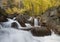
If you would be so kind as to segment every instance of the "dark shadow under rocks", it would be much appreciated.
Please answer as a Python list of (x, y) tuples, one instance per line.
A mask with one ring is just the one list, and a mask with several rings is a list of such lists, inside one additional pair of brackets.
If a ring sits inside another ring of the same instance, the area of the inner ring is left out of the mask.
[(18, 24), (15, 22), (14, 21), (11, 25), (11, 27), (16, 28), (14, 29), (18, 29)]

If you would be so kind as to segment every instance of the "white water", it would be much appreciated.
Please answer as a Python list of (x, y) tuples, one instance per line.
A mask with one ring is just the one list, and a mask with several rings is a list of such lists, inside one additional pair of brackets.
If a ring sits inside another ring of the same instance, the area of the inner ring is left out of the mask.
[(37, 27), (38, 25), (38, 19), (33, 17), (31, 17), (27, 20), (30, 21), (33, 19), (34, 19), (34, 26)]
[[(3, 24), (5, 26), (5, 28), (0, 25), (0, 42), (60, 42), (60, 36), (56, 35), (56, 34), (55, 35), (53, 31), (51, 36), (44, 36), (44, 37), (36, 37), (31, 34), (30, 31), (23, 31), (23, 30), (18, 30), (10, 27), (10, 26), (13, 21), (13, 20), (11, 20), (10, 18), (8, 22), (4, 22)], [(8, 26), (6, 27), (6, 26)], [(7, 28), (7, 27), (9, 27)]]
[(53, 31), (51, 36), (50, 36), (38, 37), (33, 37), (36, 39), (40, 40), (40, 42), (60, 42), (60, 36), (56, 35)]
[(34, 18), (31, 17), (27, 20), (30, 21)]
[(37, 27), (38, 25), (38, 19), (36, 17), (34, 20), (34, 26)]
[(7, 27), (6, 28), (10, 27), (11, 29), (11, 25), (14, 21), (15, 22), (18, 24), (18, 28), (22, 26), (15, 20), (13, 19), (8, 19), (8, 21), (6, 22), (2, 22), (3, 27)]
[(18, 30), (11, 28), (3, 28), (5, 29), (0, 29), (0, 42), (37, 42), (33, 37), (30, 32), (19, 30)]
[(29, 23), (25, 23), (26, 27), (32, 27)]
[(52, 34), (51, 36), (38, 37), (31, 36), (33, 35), (28, 31), (19, 30), (11, 28), (3, 28), (1, 29), (0, 30), (0, 42), (60, 42), (60, 36), (57, 35), (53, 33)]

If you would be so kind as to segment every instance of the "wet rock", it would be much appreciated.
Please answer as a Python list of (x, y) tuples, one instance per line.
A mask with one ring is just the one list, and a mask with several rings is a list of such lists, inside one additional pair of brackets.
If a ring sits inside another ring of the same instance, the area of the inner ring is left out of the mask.
[(56, 25), (58, 26), (54, 26), (56, 27), (52, 29), (55, 33), (55, 34), (60, 35), (60, 25)]
[(41, 19), (40, 18), (42, 17), (38, 16), (37, 17), (38, 21), (38, 25), (41, 26), (40, 23), (41, 25), (41, 20), (40, 22)]
[(16, 28), (14, 29), (18, 29), (18, 24), (15, 22), (14, 21), (11, 25), (11, 27)]
[(32, 19), (28, 22), (32, 25), (30, 26), (34, 26), (34, 18), (32, 16)]
[(12, 14), (8, 14), (8, 18), (12, 19), (17, 16), (19, 15), (16, 13)]
[(8, 21), (7, 18), (8, 14), (4, 11), (6, 10), (0, 8), (0, 22), (4, 22)]
[(16, 20), (20, 23), (22, 27), (26, 27), (25, 23), (29, 22), (28, 21), (27, 18), (29, 18), (25, 16), (27, 15), (18, 15), (16, 18)]
[(50, 29), (49, 29), (45, 27), (36, 27), (32, 29), (31, 32), (34, 36), (44, 36), (51, 35), (51, 33)]

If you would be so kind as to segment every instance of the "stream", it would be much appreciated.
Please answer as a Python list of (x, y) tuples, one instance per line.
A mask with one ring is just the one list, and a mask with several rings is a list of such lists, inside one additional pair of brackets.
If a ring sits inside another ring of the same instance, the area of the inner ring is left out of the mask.
[[(0, 42), (60, 42), (60, 36), (56, 35), (52, 30), (52, 34), (48, 36), (36, 37), (32, 35), (30, 31), (27, 31), (15, 29), (11, 27), (11, 23), (16, 22), (18, 24), (18, 28), (23, 28), (21, 26), (16, 20), (12, 19), (8, 19), (8, 21), (6, 22), (2, 22), (0, 26)], [(36, 22), (35, 25), (35, 26), (39, 26), (36, 24), (37, 23), (37, 19), (35, 19), (35, 23)], [(27, 28), (28, 27), (31, 26), (31, 25), (26, 23)]]

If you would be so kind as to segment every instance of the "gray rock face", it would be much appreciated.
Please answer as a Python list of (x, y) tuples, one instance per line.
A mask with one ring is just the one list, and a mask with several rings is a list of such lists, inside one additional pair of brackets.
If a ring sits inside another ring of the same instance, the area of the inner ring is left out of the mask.
[(60, 6), (58, 7), (54, 7), (50, 9), (49, 9), (42, 15), (41, 16), (41, 23), (44, 23), (47, 27), (51, 29), (56, 33), (59, 35), (60, 35)]

